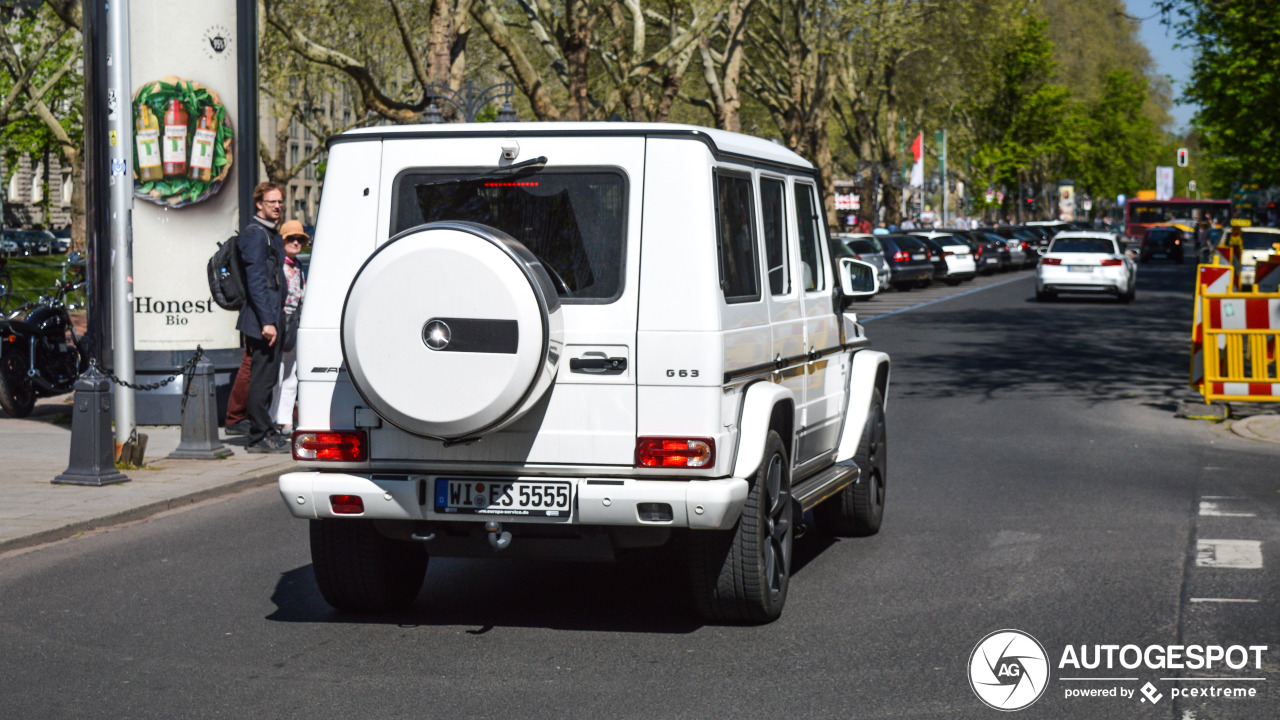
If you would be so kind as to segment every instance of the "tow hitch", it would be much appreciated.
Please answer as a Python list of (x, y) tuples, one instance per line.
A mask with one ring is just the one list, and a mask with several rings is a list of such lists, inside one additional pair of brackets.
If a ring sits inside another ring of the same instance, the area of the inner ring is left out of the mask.
[(485, 525), (485, 529), (488, 533), (488, 540), (490, 545), (496, 550), (500, 551), (507, 548), (510, 545), (512, 538), (511, 532), (502, 530), (502, 524), (497, 521), (486, 521)]

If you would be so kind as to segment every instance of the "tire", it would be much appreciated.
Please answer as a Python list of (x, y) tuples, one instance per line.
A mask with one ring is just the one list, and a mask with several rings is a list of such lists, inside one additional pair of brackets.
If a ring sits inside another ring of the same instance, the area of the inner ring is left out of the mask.
[(708, 622), (733, 624), (761, 624), (770, 622), (780, 617), (787, 595), (794, 534), (793, 507), (790, 484), (790, 466), (782, 440), (776, 431), (770, 431), (761, 464), (754, 478), (740, 518), (734, 529), (725, 531), (694, 531), (689, 534), (688, 562), (693, 598), (699, 614)]
[(932, 283), (932, 279), (924, 279), (916, 282), (915, 287), (922, 289), (930, 287)]
[(1046, 291), (1036, 291), (1036, 300), (1039, 302), (1047, 302), (1052, 301), (1055, 297), (1053, 293)]
[(870, 536), (879, 532), (883, 517), (887, 471), (887, 447), (882, 395), (878, 389), (872, 395), (872, 406), (854, 459), (864, 473), (859, 482), (847, 486), (840, 492), (814, 508), (814, 518), (820, 533), (837, 536)]
[(962, 281), (959, 279), (948, 278), (943, 281), (949, 286), (954, 287), (959, 285)]
[(891, 285), (897, 290), (903, 292), (907, 292), (911, 290), (913, 286), (913, 282), (896, 282)]
[(11, 379), (21, 371), (20, 362), (15, 355), (10, 355), (0, 367), (0, 408), (12, 418), (21, 418), (29, 416), (33, 410), (35, 403), (35, 393), (31, 385)]
[(388, 539), (378, 533), (371, 520), (353, 519), (310, 520), (310, 547), (317, 584), (326, 602), (337, 610), (351, 612), (387, 612), (408, 607), (419, 594), (426, 572), (429, 557), (421, 546), (406, 542)]

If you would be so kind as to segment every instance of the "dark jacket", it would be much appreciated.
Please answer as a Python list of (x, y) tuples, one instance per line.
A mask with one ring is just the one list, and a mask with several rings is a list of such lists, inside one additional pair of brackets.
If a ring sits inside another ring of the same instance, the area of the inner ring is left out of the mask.
[(277, 231), (256, 216), (238, 236), (237, 247), (246, 282), (247, 301), (241, 308), (236, 328), (250, 338), (261, 339), (263, 325), (276, 325), (278, 331), (282, 325), (282, 310), (287, 291), (283, 270), (284, 251), (282, 238)]

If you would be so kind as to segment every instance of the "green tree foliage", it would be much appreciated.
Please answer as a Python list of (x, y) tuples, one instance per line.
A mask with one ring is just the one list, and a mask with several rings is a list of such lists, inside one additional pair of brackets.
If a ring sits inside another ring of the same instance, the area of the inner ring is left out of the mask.
[(1200, 106), (1193, 120), (1212, 177), (1215, 195), (1225, 196), (1232, 182), (1251, 180), (1265, 184), (1280, 184), (1280, 116), (1275, 112), (1280, 103), (1280, 8), (1275, 0), (1167, 0), (1160, 3), (1167, 21), (1177, 29), (1180, 38), (1196, 51), (1191, 77), (1182, 99)]

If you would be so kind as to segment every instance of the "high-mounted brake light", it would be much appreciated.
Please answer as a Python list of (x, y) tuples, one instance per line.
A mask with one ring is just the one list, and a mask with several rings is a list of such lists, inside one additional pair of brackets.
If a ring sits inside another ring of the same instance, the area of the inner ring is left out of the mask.
[(712, 438), (643, 437), (638, 439), (636, 451), (636, 463), (638, 467), (691, 468), (704, 468), (713, 466), (715, 458), (715, 446)]
[(1101, 265), (1106, 266), (1118, 266), (1123, 264), (1123, 261), (1120, 259), (1114, 258), (1102, 260)]
[(367, 446), (367, 437), (365, 431), (334, 431), (330, 432), (297, 432), (293, 433), (292, 453), (295, 460), (311, 460), (353, 462), (360, 462), (366, 460)]
[(1046, 265), (1061, 265), (1062, 261), (1056, 258), (1041, 258), (1041, 264)]
[(539, 187), (539, 181), (510, 181), (508, 182), (488, 182), (484, 183), (484, 187)]
[(364, 510), (363, 501), (361, 497), (357, 495), (330, 495), (330, 502), (333, 514), (362, 514)]

